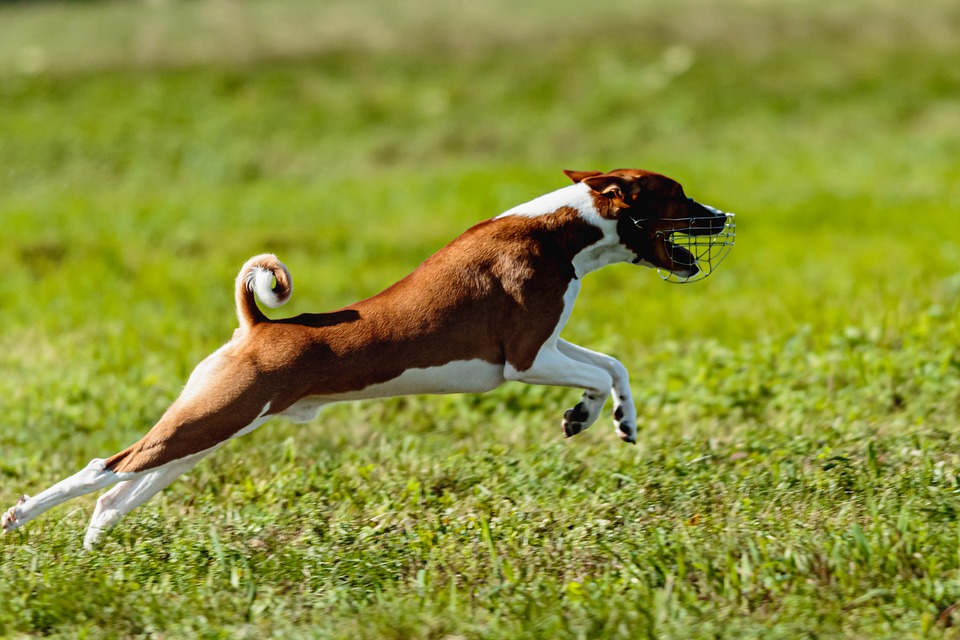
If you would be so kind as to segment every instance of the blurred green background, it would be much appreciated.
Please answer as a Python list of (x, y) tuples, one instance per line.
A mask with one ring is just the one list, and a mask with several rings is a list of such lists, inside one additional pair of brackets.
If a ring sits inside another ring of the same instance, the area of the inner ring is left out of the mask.
[(590, 276), (564, 337), (617, 356), (630, 368), (642, 424), (636, 449), (619, 444), (606, 421), (566, 443), (558, 420), (579, 392), (508, 385), (486, 396), (410, 398), (333, 407), (311, 427), (274, 422), (224, 450), (123, 521), (101, 552), (78, 553), (92, 497), (61, 507), (0, 541), (0, 636), (409, 637), (874, 637), (954, 633), (960, 566), (956, 552), (960, 456), (960, 5), (951, 0), (587, 2), (187, 1), (0, 3), (0, 500), (10, 503), (139, 438), (173, 399), (196, 362), (229, 338), (235, 325), (231, 284), (240, 265), (255, 252), (275, 251), (293, 272), (297, 293), (275, 317), (337, 308), (385, 288), (470, 225), (567, 183), (561, 169), (646, 168), (672, 176), (700, 201), (738, 213), (738, 244), (715, 275), (698, 285), (670, 286), (646, 269), (620, 265)]

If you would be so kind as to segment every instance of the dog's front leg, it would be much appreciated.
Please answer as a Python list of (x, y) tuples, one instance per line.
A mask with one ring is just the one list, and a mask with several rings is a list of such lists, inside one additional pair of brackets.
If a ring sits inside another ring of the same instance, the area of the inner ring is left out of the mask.
[[(580, 358), (572, 357), (574, 345), (565, 342), (563, 347), (558, 343), (545, 344), (538, 353), (532, 365), (527, 369), (520, 371), (508, 363), (504, 374), (506, 379), (528, 383), (579, 388), (585, 389), (583, 399), (573, 408), (565, 412), (562, 423), (564, 435), (568, 437), (575, 435), (592, 425), (601, 413), (607, 393), (614, 388), (614, 376), (602, 367), (592, 362), (588, 362), (582, 353)], [(621, 381), (625, 376), (625, 371), (616, 373)], [(623, 436), (621, 431), (621, 438), (633, 442), (633, 434), (629, 439)], [(627, 390), (627, 398), (632, 409), (632, 402)]]
[[(635, 443), (637, 428), (637, 414), (629, 383), (629, 376), (627, 370), (623, 364), (611, 356), (590, 350), (560, 339), (557, 346), (560, 352), (573, 359), (599, 367), (605, 371), (611, 376), (612, 384), (610, 391), (613, 401), (613, 413), (614, 423), (618, 436), (627, 443)], [(586, 392), (580, 404), (592, 402), (596, 404), (597, 400), (591, 399)], [(605, 400), (602, 396), (599, 400), (599, 405), (596, 409), (598, 413), (602, 408)]]

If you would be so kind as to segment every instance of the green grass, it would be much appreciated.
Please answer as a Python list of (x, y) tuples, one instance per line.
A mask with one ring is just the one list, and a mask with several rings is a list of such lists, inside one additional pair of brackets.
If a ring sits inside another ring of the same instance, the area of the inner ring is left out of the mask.
[(195, 363), (230, 337), (234, 324), (231, 280), (246, 257), (275, 250), (293, 271), (297, 293), (275, 316), (332, 309), (383, 289), (471, 224), (566, 183), (560, 169), (650, 168), (678, 178), (695, 198), (738, 213), (738, 244), (716, 275), (698, 285), (670, 287), (648, 270), (618, 265), (589, 277), (565, 337), (618, 356), (629, 367), (642, 423), (636, 448), (620, 444), (607, 420), (565, 443), (558, 422), (579, 391), (509, 385), (483, 396), (414, 397), (334, 406), (310, 426), (275, 421), (227, 447), (122, 521), (95, 553), (80, 551), (93, 496), (61, 506), (0, 541), (0, 637), (681, 638), (958, 637), (960, 589), (960, 57), (960, 10), (954, 2), (679, 2), (550, 3), (330, 2), (271, 2), (0, 5), (0, 505), (35, 492), (141, 436), (174, 398)]

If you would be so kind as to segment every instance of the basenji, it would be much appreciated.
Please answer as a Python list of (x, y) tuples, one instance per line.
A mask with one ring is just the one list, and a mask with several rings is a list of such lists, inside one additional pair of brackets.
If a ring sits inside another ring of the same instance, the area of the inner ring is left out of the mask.
[(669, 279), (688, 281), (709, 273), (733, 241), (732, 216), (689, 199), (678, 182), (651, 171), (624, 169), (607, 172), (565, 171), (573, 184), (520, 205), (470, 228), (408, 275), (379, 294), (336, 311), (270, 321), (258, 307), (255, 298), (270, 308), (284, 304), (293, 292), (289, 270), (271, 253), (250, 258), (241, 269), (234, 285), (239, 326), (230, 341), (201, 362), (191, 374), (181, 394), (143, 439), (106, 459), (93, 459), (85, 468), (32, 498), (25, 496), (2, 516), (2, 532), (10, 532), (61, 502), (118, 483), (99, 498), (83, 543), (90, 549), (105, 530), (229, 440), (250, 432), (277, 415), (299, 423), (313, 420), (323, 406), (334, 402), (409, 394), (485, 392), (510, 381), (585, 389), (581, 401), (562, 415), (562, 433), (568, 438), (594, 424), (611, 394), (615, 431), (624, 442), (635, 442), (638, 419), (625, 367), (616, 359), (567, 342), (560, 337), (586, 275), (609, 264), (625, 262), (654, 267)]

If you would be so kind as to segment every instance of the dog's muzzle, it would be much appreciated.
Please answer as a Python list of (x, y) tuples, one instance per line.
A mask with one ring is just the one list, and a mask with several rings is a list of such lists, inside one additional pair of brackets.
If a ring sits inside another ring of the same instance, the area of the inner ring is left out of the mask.
[(675, 225), (671, 229), (656, 232), (657, 239), (664, 242), (668, 255), (672, 262), (678, 266), (688, 266), (695, 267), (695, 273), (685, 276), (663, 268), (657, 268), (658, 273), (664, 281), (677, 284), (682, 284), (701, 280), (712, 274), (730, 251), (734, 243), (736, 232), (735, 214), (723, 212), (707, 207), (710, 211), (723, 217), (718, 219), (712, 218), (688, 218), (670, 220)]

